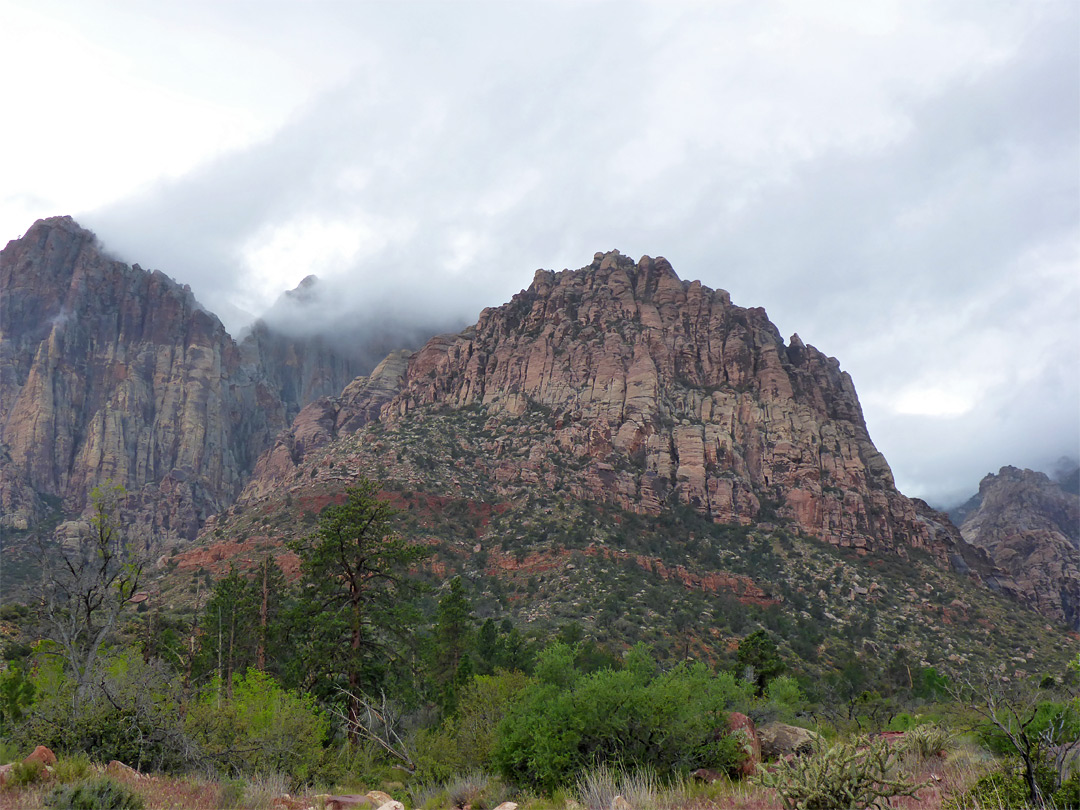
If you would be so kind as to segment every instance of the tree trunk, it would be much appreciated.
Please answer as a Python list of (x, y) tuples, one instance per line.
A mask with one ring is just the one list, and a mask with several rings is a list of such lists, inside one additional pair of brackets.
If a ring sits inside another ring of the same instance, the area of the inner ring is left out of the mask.
[(260, 613), (260, 626), (258, 639), (257, 658), (257, 668), (261, 671), (265, 671), (265, 646), (267, 631), (268, 601), (268, 569), (270, 562), (269, 556), (264, 561), (262, 583), (262, 599)]

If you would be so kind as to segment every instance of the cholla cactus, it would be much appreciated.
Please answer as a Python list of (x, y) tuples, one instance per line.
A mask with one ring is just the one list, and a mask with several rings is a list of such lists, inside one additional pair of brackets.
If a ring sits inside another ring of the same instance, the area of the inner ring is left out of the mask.
[(897, 766), (898, 753), (893, 751), (885, 740), (872, 741), (861, 737), (826, 748), (821, 743), (813, 754), (805, 757), (780, 761), (770, 770), (761, 769), (753, 779), (760, 785), (777, 790), (788, 810), (860, 810), (871, 807), (883, 807), (885, 801), (894, 796), (912, 796), (926, 784), (914, 784)]
[(944, 729), (932, 723), (917, 725), (905, 734), (901, 749), (913, 755), (921, 762), (945, 751), (952, 744), (952, 735)]

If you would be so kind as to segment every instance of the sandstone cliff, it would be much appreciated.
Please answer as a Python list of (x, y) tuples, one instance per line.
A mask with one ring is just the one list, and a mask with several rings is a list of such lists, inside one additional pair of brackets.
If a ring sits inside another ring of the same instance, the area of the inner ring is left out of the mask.
[(348, 363), (324, 347), (299, 347), (262, 328), (263, 347), (240, 349), (216, 317), (200, 308), (190, 290), (161, 273), (128, 266), (105, 255), (93, 235), (65, 216), (37, 222), (22, 239), (10, 241), (0, 258), (0, 530), (28, 530), (54, 509), (66, 517), (79, 513), (93, 487), (108, 480), (123, 485), (131, 495), (127, 505), (142, 534), (151, 539), (193, 538), (206, 517), (231, 503), (247, 480), (257, 458), (300, 407), (315, 396), (338, 391), (353, 375)]
[[(476, 325), (462, 332), (433, 338), (418, 352), (351, 386), (343, 396), (310, 404), (262, 461), (244, 499), (257, 499), (293, 476), (307, 454), (376, 420), (392, 429), (423, 408), (483, 406), (488, 419), (478, 461), (507, 493), (516, 485), (557, 484), (578, 497), (608, 501), (632, 511), (654, 514), (674, 504), (684, 504), (720, 523), (784, 522), (836, 545), (870, 550), (923, 548), (945, 563), (951, 551), (917, 513), (914, 504), (896, 490), (889, 466), (870, 440), (852, 381), (838, 363), (794, 336), (786, 344), (763, 310), (734, 306), (726, 292), (679, 279), (666, 259), (643, 257), (638, 263), (612, 250), (578, 271), (537, 271), (533, 283), (504, 306), (483, 311)], [(551, 421), (545, 436), (531, 438), (528, 453), (510, 452), (517, 417), (539, 408)]]
[(1006, 466), (997, 473), (988, 475), (981, 481), (978, 494), (954, 512), (961, 521), (960, 532), (968, 542), (986, 551), (998, 567), (1008, 572), (1031, 603), (1043, 614), (1076, 629), (1080, 629), (1080, 496), (1066, 490), (1043, 473)]

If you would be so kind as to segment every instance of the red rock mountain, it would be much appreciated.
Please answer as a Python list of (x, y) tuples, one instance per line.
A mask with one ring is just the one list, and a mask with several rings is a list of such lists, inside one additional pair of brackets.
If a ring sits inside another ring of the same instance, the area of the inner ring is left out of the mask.
[(340, 397), (312, 402), (263, 459), (243, 499), (259, 499), (293, 476), (306, 454), (377, 420), (392, 426), (422, 407), (482, 405), (502, 429), (530, 408), (543, 408), (551, 417), (550, 434), (525, 458), (507, 457), (496, 439), (483, 452), (492, 476), (509, 492), (514, 486), (556, 481), (580, 498), (605, 500), (632, 511), (654, 514), (673, 504), (685, 504), (719, 522), (782, 521), (836, 545), (868, 549), (926, 549), (944, 563), (960, 539), (923, 514), (896, 489), (889, 466), (869, 438), (853, 383), (837, 362), (794, 336), (786, 344), (763, 309), (735, 307), (726, 292), (679, 279), (665, 258), (633, 260), (614, 251), (596, 255), (591, 265), (576, 271), (537, 271), (533, 283), (504, 306), (484, 310), (475, 326), (460, 333), (433, 338), (417, 354), (392, 356), (369, 378), (357, 379)]
[(973, 545), (986, 551), (997, 566), (1010, 574), (1040, 612), (1075, 629), (1080, 629), (1080, 496), (1067, 490), (1043, 473), (1007, 466), (995, 474), (989, 474), (980, 482), (979, 493), (954, 513), (964, 538)]
[[(328, 350), (312, 352), (296, 340), (276, 339), (270, 372), (262, 349), (275, 338), (263, 328), (263, 341), (251, 340), (241, 347), (228, 335), (218, 319), (201, 308), (190, 291), (159, 271), (150, 272), (115, 261), (102, 251), (93, 234), (64, 216), (37, 222), (22, 238), (8, 243), (0, 258), (0, 531), (29, 530), (57, 507), (68, 517), (84, 508), (91, 488), (108, 480), (123, 485), (131, 495), (128, 505), (149, 536), (193, 538), (206, 517), (231, 504), (244, 485), (258, 457), (301, 406), (314, 396), (338, 391), (358, 370)], [(301, 359), (290, 367), (281, 356)]]

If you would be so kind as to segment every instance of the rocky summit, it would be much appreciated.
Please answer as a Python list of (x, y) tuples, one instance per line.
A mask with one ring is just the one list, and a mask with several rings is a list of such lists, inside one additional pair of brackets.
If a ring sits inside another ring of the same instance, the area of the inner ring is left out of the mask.
[(953, 513), (963, 537), (973, 545), (986, 551), (997, 566), (1012, 576), (1033, 606), (1043, 614), (1074, 629), (1080, 629), (1080, 497), (1043, 473), (1006, 465), (996, 474), (989, 474), (980, 482), (979, 493)]
[[(413, 497), (449, 531), (465, 530), (478, 541), (452, 553), (479, 554), (476, 570), (543, 572), (567, 564), (571, 548), (594, 560), (629, 562), (655, 575), (762, 607), (782, 602), (743, 555), (755, 545), (737, 549), (729, 564), (679, 551), (711, 526), (819, 540), (828, 548), (898, 560), (918, 558), (1000, 594), (1042, 606), (1025, 574), (986, 543), (968, 543), (947, 517), (897, 492), (889, 466), (870, 440), (853, 383), (837, 362), (793, 335), (786, 343), (763, 309), (735, 306), (727, 292), (680, 279), (666, 259), (597, 252), (590, 264), (574, 271), (537, 270), (530, 286), (504, 305), (484, 310), (473, 326), (390, 352), (372, 369), (369, 354), (398, 333), (383, 325), (368, 330), (373, 341), (350, 348), (337, 336), (307, 331), (304, 318), (320, 293), (315, 279), (305, 279), (238, 343), (183, 285), (107, 256), (91, 232), (62, 216), (39, 222), (0, 253), (0, 500), (5, 547), (35, 532), (75, 537), (92, 487), (111, 481), (127, 488), (129, 524), (181, 571), (214, 570), (295, 536), (360, 473), (386, 483), (398, 499)], [(1064, 590), (1047, 616), (1074, 617)], [(854, 573), (847, 592), (855, 599), (870, 595)], [(675, 521), (690, 539), (661, 541)], [(638, 543), (625, 530), (631, 515), (641, 516)]]
[(488, 463), (503, 486), (558, 479), (577, 497), (609, 501), (630, 511), (652, 514), (681, 503), (720, 523), (784, 522), (835, 545), (867, 549), (922, 548), (944, 558), (948, 553), (913, 503), (896, 490), (890, 468), (869, 437), (854, 386), (838, 362), (793, 336), (787, 344), (762, 309), (735, 306), (727, 292), (680, 280), (666, 259), (643, 257), (637, 262), (614, 251), (596, 254), (591, 265), (575, 271), (537, 271), (532, 284), (504, 306), (484, 310), (475, 326), (460, 333), (434, 338), (412, 357), (392, 356), (371, 378), (352, 384), (339, 398), (312, 403), (259, 467), (266, 480), (251, 483), (256, 492), (290, 473), (305, 451), (378, 419), (390, 425), (425, 406), (482, 406), (497, 422), (506, 422), (536, 407), (551, 415), (551, 431), (526, 459), (508, 458), (502, 442), (491, 443)]
[(216, 317), (202, 309), (189, 289), (161, 273), (127, 265), (107, 256), (94, 236), (66, 216), (36, 222), (23, 238), (11, 241), (0, 254), (0, 525), (8, 538), (80, 513), (94, 487), (109, 481), (127, 488), (129, 516), (152, 546), (171, 538), (193, 538), (207, 517), (234, 502), (262, 451), (311, 396), (339, 390), (357, 371), (327, 349), (317, 353), (260, 329), (257, 338), (238, 346)]
[(669, 652), (715, 660), (733, 649), (751, 621), (777, 632), (782, 649), (814, 669), (861, 657), (878, 662), (903, 647), (926, 664), (955, 669), (991, 666), (1011, 657), (1015, 672), (1061, 657), (1073, 642), (1032, 611), (1015, 609), (1030, 596), (981, 549), (966, 542), (947, 516), (897, 491), (888, 465), (869, 438), (852, 381), (835, 361), (794, 336), (785, 342), (762, 309), (736, 307), (726, 292), (680, 279), (664, 258), (631, 259), (611, 250), (577, 271), (537, 271), (530, 286), (462, 331), (433, 337), (417, 351), (394, 351), (369, 374), (352, 380), (338, 396), (318, 398), (304, 408), (261, 457), (235, 505), (208, 520), (195, 544), (162, 561), (151, 599), (165, 606), (189, 604), (201, 578), (253, 570), (272, 554), (287, 577), (296, 577), (299, 561), (285, 544), (311, 533), (324, 506), (340, 502), (360, 475), (380, 483), (383, 497), (401, 510), (400, 533), (434, 551), (425, 574), (442, 583), (458, 574), (468, 583), (480, 616), (504, 618), (542, 634), (574, 621), (599, 642), (620, 646), (643, 640)]

